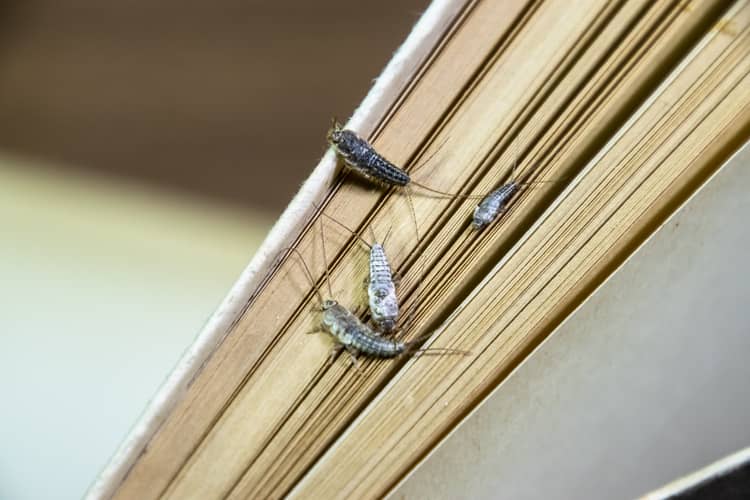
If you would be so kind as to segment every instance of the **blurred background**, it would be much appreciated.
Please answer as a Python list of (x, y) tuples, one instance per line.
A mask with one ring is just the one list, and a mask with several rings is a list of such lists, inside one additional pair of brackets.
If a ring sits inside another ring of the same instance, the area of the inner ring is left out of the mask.
[(325, 150), (325, 133), (332, 115), (348, 118), (429, 2), (425, 0), (386, 0), (375, 2), (279, 0), (275, 1), (149, 2), (19, 0), (0, 2), (0, 228), (5, 238), (0, 250), (2, 316), (0, 326), (5, 347), (0, 355), (0, 388), (5, 399), (0, 423), (0, 498), (79, 498), (131, 428), (149, 400), (240, 273), (271, 225)]

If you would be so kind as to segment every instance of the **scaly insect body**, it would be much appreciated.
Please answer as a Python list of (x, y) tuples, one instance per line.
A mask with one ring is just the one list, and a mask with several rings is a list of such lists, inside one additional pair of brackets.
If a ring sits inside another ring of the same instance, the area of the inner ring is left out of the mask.
[(392, 358), (404, 353), (409, 349), (410, 344), (383, 337), (379, 335), (362, 322), (359, 318), (345, 308), (334, 301), (328, 300), (323, 303), (323, 312), (322, 325), (323, 329), (335, 338), (337, 342), (351, 353), (354, 352), (361, 353), (368, 356), (382, 358)]
[(334, 124), (328, 135), (328, 139), (347, 165), (371, 180), (382, 182), (388, 185), (405, 186), (410, 183), (411, 179), (407, 173), (390, 162), (381, 155), (366, 141), (349, 130), (342, 129), (339, 124)]
[(400, 312), (398, 299), (392, 270), (383, 245), (377, 242), (373, 231), (372, 235), (374, 243), (370, 244), (362, 238), (362, 236), (335, 218), (321, 211), (321, 214), (355, 236), (370, 249), (369, 260), (369, 277), (367, 283), (368, 303), (372, 319), (382, 333), (392, 333), (396, 326)]
[(511, 199), (520, 190), (520, 185), (517, 181), (512, 181), (491, 192), (481, 201), (475, 209), (473, 216), (472, 225), (475, 229), (481, 230), (495, 220), (506, 208)]
[(327, 140), (334, 148), (336, 152), (344, 161), (347, 166), (371, 180), (390, 186), (402, 187), (408, 190), (409, 186), (413, 185), (430, 192), (439, 197), (452, 198), (477, 198), (482, 196), (473, 195), (453, 194), (438, 190), (412, 180), (408, 173), (395, 165), (376, 151), (372, 145), (351, 130), (344, 129), (335, 119), (333, 124), (327, 135)]
[(370, 251), (370, 272), (368, 289), (369, 305), (373, 321), (386, 333), (393, 332), (399, 316), (399, 305), (392, 273), (383, 245), (374, 242)]

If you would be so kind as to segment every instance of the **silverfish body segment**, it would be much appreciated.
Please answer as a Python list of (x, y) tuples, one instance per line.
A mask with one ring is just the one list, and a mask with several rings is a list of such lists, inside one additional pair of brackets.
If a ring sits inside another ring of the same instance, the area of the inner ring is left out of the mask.
[[(377, 326), (380, 333), (391, 333), (395, 328), (399, 315), (399, 304), (396, 292), (396, 286), (393, 280), (393, 274), (383, 245), (375, 241), (371, 246), (357, 233), (333, 217), (321, 211), (321, 214), (352, 234), (370, 248), (369, 257), (369, 269), (368, 288), (369, 307), (372, 320)], [(373, 232), (373, 241), (375, 237)]]
[(358, 136), (353, 131), (343, 129), (340, 124), (335, 123), (328, 133), (328, 141), (334, 147), (336, 151), (344, 160), (347, 165), (371, 180), (379, 181), (389, 185), (406, 186), (411, 180), (407, 173), (393, 164), (382, 156), (366, 141)]
[(504, 185), (488, 194), (478, 205), (475, 209), (473, 216), (472, 226), (476, 229), (481, 230), (492, 222), (506, 207), (511, 198), (517, 193), (520, 187), (517, 182), (513, 181)]
[(405, 352), (407, 348), (407, 344), (379, 336), (347, 309), (332, 300), (325, 300), (323, 306), (322, 327), (335, 338), (337, 342), (349, 350), (354, 350), (365, 355), (382, 358), (393, 358)]
[(385, 333), (391, 333), (395, 327), (399, 314), (399, 306), (392, 274), (388, 260), (382, 245), (374, 242), (370, 251), (370, 274), (368, 290), (369, 305), (373, 320)]

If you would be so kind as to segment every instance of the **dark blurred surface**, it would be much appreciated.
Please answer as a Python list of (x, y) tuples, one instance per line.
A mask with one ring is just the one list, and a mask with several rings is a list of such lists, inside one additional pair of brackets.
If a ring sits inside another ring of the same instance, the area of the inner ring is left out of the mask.
[(718, 473), (706, 478), (694, 485), (684, 490), (671, 495), (667, 498), (674, 500), (708, 500), (712, 499), (735, 500), (747, 500), (750, 496), (750, 462), (745, 462), (733, 469), (719, 471)]
[(218, 1), (188, 2), (15, 0), (0, 5), (0, 149), (62, 163), (76, 169), (89, 169), (271, 211), (282, 209), (325, 149), (325, 133), (332, 115), (348, 118), (430, 1), (426, 0), (382, 0), (378, 2), (334, 0)]

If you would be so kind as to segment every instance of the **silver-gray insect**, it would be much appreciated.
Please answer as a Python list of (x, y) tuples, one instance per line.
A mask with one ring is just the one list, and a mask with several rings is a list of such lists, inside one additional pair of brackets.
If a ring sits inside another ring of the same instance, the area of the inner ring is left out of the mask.
[(542, 184), (556, 181), (552, 180), (536, 181), (523, 183), (513, 180), (490, 192), (487, 196), (483, 198), (474, 211), (472, 223), (473, 228), (480, 230), (484, 228), (500, 216), (507, 211), (508, 206), (511, 201), (523, 186), (528, 186), (536, 184)]
[(376, 242), (371, 246), (369, 263), (370, 271), (368, 293), (370, 310), (373, 320), (384, 333), (391, 333), (395, 328), (399, 315), (399, 303), (396, 293), (396, 287), (393, 279), (393, 275), (383, 245)]
[(370, 248), (369, 257), (368, 299), (371, 317), (381, 333), (389, 334), (393, 332), (399, 319), (400, 312), (399, 301), (397, 296), (394, 275), (385, 251), (384, 245), (387, 235), (382, 244), (377, 242), (373, 231), (373, 243), (371, 244), (366, 241), (357, 233), (335, 218), (322, 211), (320, 213), (347, 231), (354, 235)]
[(450, 193), (435, 189), (413, 180), (406, 171), (398, 167), (375, 150), (371, 144), (351, 130), (345, 129), (334, 117), (332, 125), (327, 134), (327, 141), (334, 149), (338, 156), (342, 158), (347, 166), (360, 174), (369, 180), (389, 186), (394, 186), (408, 188), (411, 184), (436, 195), (449, 198), (476, 198), (481, 196)]
[[(473, 214), (472, 227), (478, 230), (482, 230), (500, 216), (507, 211), (508, 206), (511, 201), (523, 186), (553, 182), (548, 180), (542, 181), (535, 181), (523, 183), (519, 182), (516, 177), (516, 171), (517, 165), (515, 159), (511, 174), (511, 180), (488, 194), (482, 199), (475, 209)], [(518, 153), (516, 151), (516, 159)]]
[(500, 214), (506, 210), (508, 204), (513, 197), (519, 190), (521, 185), (516, 181), (512, 181), (489, 193), (477, 206), (474, 211), (472, 225), (475, 229), (480, 230), (484, 228), (496, 219)]

